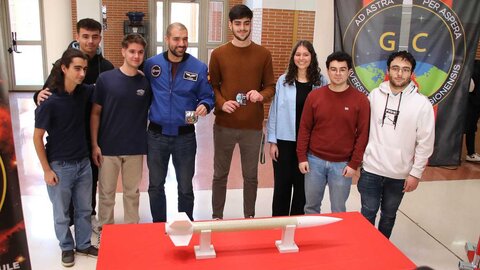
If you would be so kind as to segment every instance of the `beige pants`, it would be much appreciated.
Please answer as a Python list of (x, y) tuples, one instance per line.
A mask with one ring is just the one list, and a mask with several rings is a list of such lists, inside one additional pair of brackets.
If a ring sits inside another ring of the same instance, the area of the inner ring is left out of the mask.
[(124, 156), (103, 156), (104, 160), (99, 169), (99, 175), (98, 192), (99, 196), (98, 207), (98, 213), (99, 225), (110, 224), (114, 224), (114, 211), (117, 182), (120, 170), (122, 177), (123, 197), (124, 219), (125, 223), (139, 223), (139, 186), (142, 178), (143, 160), (143, 155), (126, 155)]

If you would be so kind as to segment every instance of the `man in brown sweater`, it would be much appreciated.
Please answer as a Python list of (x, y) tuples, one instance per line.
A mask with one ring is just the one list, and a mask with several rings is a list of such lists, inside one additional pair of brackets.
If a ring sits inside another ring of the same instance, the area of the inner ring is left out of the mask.
[(275, 92), (274, 86), (275, 82), (273, 74), (272, 59), (270, 52), (263, 47), (254, 43), (250, 40), (252, 12), (246, 5), (236, 5), (229, 11), (229, 27), (234, 37), (232, 41), (217, 48), (212, 52), (209, 68), (211, 81), (215, 94), (215, 112), (216, 117), (214, 127), (214, 171), (212, 191), (212, 205), (213, 211), (212, 218), (217, 219), (222, 219), (225, 202), (227, 181), (233, 152), (235, 145), (239, 144), (244, 182), (244, 214), (246, 218), (254, 217), (258, 180), (258, 160), (260, 148), (264, 115), (263, 104), (271, 99)]
[(332, 212), (346, 212), (345, 204), (350, 192), (352, 177), (360, 164), (368, 141), (370, 109), (369, 102), (365, 95), (347, 84), (348, 73), (352, 66), (352, 58), (344, 52), (335, 52), (327, 57), (326, 63), (330, 84), (310, 93), (305, 102), (301, 120), (297, 142), (297, 153), (300, 171), (305, 175), (305, 191), (306, 199), (305, 214), (319, 213), (326, 185), (328, 184), (329, 188), (331, 207)]

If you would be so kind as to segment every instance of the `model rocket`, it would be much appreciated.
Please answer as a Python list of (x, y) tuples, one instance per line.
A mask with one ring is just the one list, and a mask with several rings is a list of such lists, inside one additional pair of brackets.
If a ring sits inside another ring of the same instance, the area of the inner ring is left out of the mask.
[(467, 261), (460, 261), (458, 266), (460, 270), (480, 270), (480, 236), (477, 245), (475, 245), (472, 243), (467, 242), (465, 246), (465, 247), (467, 254)]
[(295, 228), (304, 228), (324, 225), (340, 221), (340, 218), (320, 216), (298, 216), (270, 218), (247, 219), (231, 220), (221, 220), (192, 222), (185, 213), (178, 213), (174, 220), (166, 223), (165, 230), (175, 246), (188, 246), (194, 232), (195, 233), (201, 233), (200, 242), (200, 246), (195, 247), (197, 258), (208, 258), (215, 257), (215, 253), (211, 244), (210, 246), (210, 232), (226, 232), (254, 230), (282, 229), (282, 240), (276, 243), (280, 252), (297, 252), (298, 248), (293, 241)]

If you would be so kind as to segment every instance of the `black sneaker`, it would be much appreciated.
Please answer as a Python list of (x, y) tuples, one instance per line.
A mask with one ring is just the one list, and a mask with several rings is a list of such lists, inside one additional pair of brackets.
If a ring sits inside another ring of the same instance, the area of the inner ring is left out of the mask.
[(62, 255), (61, 257), (62, 261), (62, 265), (65, 267), (72, 267), (75, 263), (75, 254), (73, 250), (68, 250), (66, 251), (62, 251)]
[(95, 246), (91, 246), (85, 249), (76, 249), (76, 253), (79, 255), (87, 256), (91, 257), (95, 257), (95, 259), (98, 255), (98, 248), (94, 247)]

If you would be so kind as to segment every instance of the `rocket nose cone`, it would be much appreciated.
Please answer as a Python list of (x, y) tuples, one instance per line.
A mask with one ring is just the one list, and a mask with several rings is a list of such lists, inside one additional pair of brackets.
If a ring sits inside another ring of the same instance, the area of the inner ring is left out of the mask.
[(308, 227), (319, 226), (337, 222), (342, 220), (343, 219), (334, 217), (316, 216), (299, 216), (301, 217), (297, 217), (298, 225), (300, 227)]

